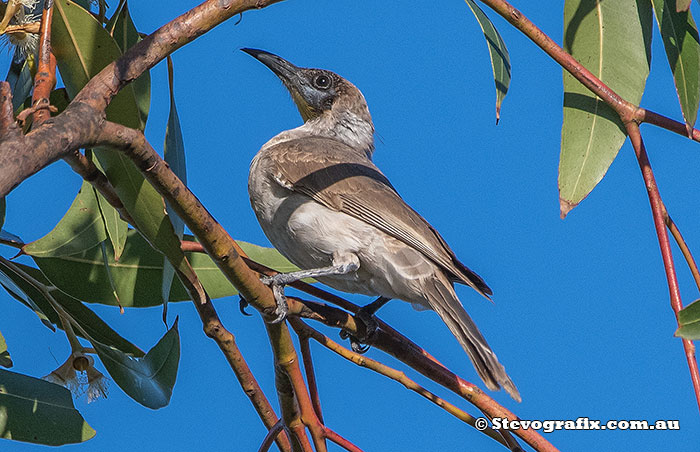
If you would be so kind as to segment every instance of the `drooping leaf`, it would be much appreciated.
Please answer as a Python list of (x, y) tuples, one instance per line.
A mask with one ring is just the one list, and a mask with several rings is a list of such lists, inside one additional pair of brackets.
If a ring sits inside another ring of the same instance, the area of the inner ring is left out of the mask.
[[(187, 182), (187, 176), (184, 143), (179, 117), (176, 106), (174, 94), (172, 61), (169, 56), (167, 61), (168, 65), (170, 104), (170, 108), (164, 143), (164, 159), (168, 164), (171, 169), (186, 186)], [(167, 313), (167, 303), (172, 282), (175, 274), (174, 269), (166, 258), (164, 264), (162, 287), (162, 298), (165, 304), (164, 313), (164, 318)], [(170, 204), (166, 200), (166, 208), (174, 229), (176, 235), (181, 240), (183, 236), (185, 225), (183, 220), (179, 217)]]
[(677, 336), (691, 340), (696, 340), (700, 339), (700, 300), (696, 300), (680, 311), (678, 315), (679, 327), (675, 334)]
[(105, 29), (112, 35), (116, 21), (120, 15), (123, 8), (127, 0), (120, 0), (112, 15), (105, 25)]
[(8, 368), (12, 367), (13, 365), (8, 349), (5, 339), (0, 331), (0, 366)]
[(697, 27), (688, 8), (690, 1), (687, 1), (688, 5), (683, 5), (681, 0), (676, 0), (676, 6), (680, 12), (677, 12), (672, 0), (652, 0), (657, 23), (659, 27), (670, 67), (672, 71), (675, 85), (684, 119), (689, 129), (694, 126), (700, 101), (700, 46)]
[(0, 243), (12, 244), (19, 247), (24, 246), (24, 242), (18, 236), (7, 231), (3, 229), (0, 232)]
[[(100, 212), (106, 228), (107, 235), (111, 241), (115, 256), (115, 260), (119, 260), (124, 248), (128, 229), (128, 223), (122, 219), (118, 211), (113, 207), (107, 201), (96, 189), (95, 191)], [(90, 151), (85, 154), (90, 155), (93, 161), (99, 170), (104, 172), (99, 162)]]
[[(128, 6), (128, 2), (125, 1), (119, 4), (120, 7), (111, 19), (106, 28), (114, 38), (121, 51), (124, 52), (135, 44), (142, 40), (130, 14)], [(142, 130), (145, 126), (150, 108), (151, 83), (150, 76), (150, 72), (146, 71), (131, 84), (140, 111), (142, 126)]]
[[(54, 15), (52, 25), (52, 49), (57, 59), (57, 64), (68, 94), (72, 99), (88, 81), (107, 65), (119, 57), (122, 53), (115, 41), (99, 23), (96, 18), (82, 7), (69, 0), (54, 0)], [(139, 128), (140, 124), (139, 113), (133, 91), (129, 89), (122, 89), (111, 102), (107, 110), (107, 119), (134, 128)]]
[(79, 192), (66, 213), (53, 230), (43, 237), (24, 246), (22, 251), (32, 256), (54, 257), (75, 254), (94, 247), (107, 238), (106, 232), (93, 187), (89, 183), (84, 181)]
[(91, 342), (107, 371), (124, 392), (140, 404), (152, 409), (162, 408), (169, 403), (176, 378), (180, 354), (180, 342), (178, 330), (178, 320), (176, 319), (173, 326), (144, 357), (138, 358), (126, 355), (117, 349), (103, 345), (95, 341)]
[(104, 267), (112, 292), (114, 299), (114, 303), (121, 307), (121, 305), (116, 285), (110, 269), (108, 256), (109, 250), (107, 250), (106, 242), (102, 242), (100, 245), (101, 253), (104, 265)]
[[(66, 313), (80, 325), (90, 337), (104, 344), (117, 348), (123, 352), (139, 357), (145, 355), (142, 350), (121, 336), (90, 309), (81, 302), (57, 289), (50, 289), (49, 291), (54, 300), (63, 308)], [(26, 281), (17, 277), (14, 281), (24, 292), (30, 296), (48, 317), (51, 322), (61, 326), (58, 316), (42, 293)], [(52, 286), (39, 269), (16, 263), (19, 268), (41, 284), (45, 286)], [(81, 335), (80, 330), (76, 330), (77, 335)]]
[(48, 317), (53, 308), (45, 311), (39, 307), (36, 301), (22, 289), (18, 283), (24, 279), (22, 275), (18, 274), (12, 266), (8, 264), (6, 260), (0, 257), (0, 284), (11, 296), (24, 304), (32, 310), (39, 318), (42, 323), (48, 328), (55, 332), (55, 327)]
[[(571, 54), (590, 71), (626, 100), (637, 105), (641, 99), (649, 69), (652, 20), (651, 5), (633, 0), (602, 1), (598, 0), (566, 0), (564, 11), (564, 49)], [(602, 178), (617, 154), (626, 137), (625, 129), (616, 113), (604, 102), (593, 94), (566, 71), (564, 71), (564, 99), (561, 152), (559, 170), (559, 186), (561, 213), (563, 217), (590, 193)]]
[(496, 115), (497, 123), (500, 118), (500, 110), (502, 102), (508, 90), (511, 78), (511, 68), (509, 54), (504, 41), (493, 24), (486, 15), (479, 7), (474, 0), (465, 0), (467, 4), (476, 18), (484, 34), (488, 48), (494, 77), (497, 97), (496, 104)]
[[(108, 259), (114, 283), (119, 293), (121, 305), (125, 307), (146, 307), (161, 304), (161, 276), (163, 269), (162, 255), (152, 249), (144, 239), (135, 230), (130, 230), (123, 255), (118, 262)], [(52, 283), (65, 292), (82, 301), (115, 305), (108, 277), (104, 268), (100, 245), (80, 254), (55, 258), (34, 258), (38, 266)], [(204, 253), (187, 253), (188, 258), (207, 292), (214, 299), (237, 294), (237, 292), (211, 259)], [(298, 270), (274, 249), (261, 247), (243, 242), (238, 243), (250, 258), (281, 272), (286, 272)], [(170, 301), (182, 301), (190, 299), (179, 280), (174, 280), (170, 294)], [(185, 236), (186, 240), (192, 240), (191, 236)]]
[(36, 378), (0, 369), (0, 438), (39, 444), (55, 446), (86, 441), (92, 438), (96, 432), (88, 425), (74, 406), (70, 391), (64, 387)]

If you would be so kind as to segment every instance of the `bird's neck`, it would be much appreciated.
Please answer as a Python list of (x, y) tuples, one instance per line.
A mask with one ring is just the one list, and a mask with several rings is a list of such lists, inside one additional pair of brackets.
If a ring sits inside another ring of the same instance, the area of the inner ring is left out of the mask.
[(299, 127), (282, 132), (267, 143), (264, 148), (281, 142), (310, 136), (330, 138), (341, 142), (366, 154), (371, 159), (374, 149), (374, 127), (372, 123), (350, 111), (345, 110), (340, 112), (328, 111), (317, 117), (309, 120)]

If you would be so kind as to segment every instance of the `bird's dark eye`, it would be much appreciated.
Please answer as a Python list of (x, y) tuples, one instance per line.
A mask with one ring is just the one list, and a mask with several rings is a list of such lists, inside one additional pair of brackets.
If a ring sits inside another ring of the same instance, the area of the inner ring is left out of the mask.
[(331, 78), (326, 75), (319, 75), (314, 79), (314, 83), (317, 88), (322, 89), (326, 89), (330, 87), (331, 83)]

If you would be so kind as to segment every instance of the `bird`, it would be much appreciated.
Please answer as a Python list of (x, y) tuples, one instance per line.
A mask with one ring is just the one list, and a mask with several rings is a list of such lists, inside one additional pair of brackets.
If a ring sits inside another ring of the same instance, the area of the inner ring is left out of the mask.
[(518, 390), (456, 295), (454, 283), (466, 284), (488, 299), (493, 293), (485, 281), (462, 263), (435, 228), (407, 204), (372, 160), (374, 148), (374, 127), (366, 100), (358, 88), (343, 77), (328, 70), (298, 67), (278, 56), (263, 50), (244, 48), (242, 50), (266, 65), (282, 82), (288, 90), (304, 122), (301, 126), (281, 132), (265, 143), (253, 158), (249, 171), (248, 188), (251, 205), (264, 233), (275, 248), (301, 270), (262, 278), (273, 290), (277, 304), (278, 322), (286, 315), (283, 286), (301, 278), (313, 278), (339, 291), (379, 297), (373, 305), (372, 311), (391, 299), (405, 300), (421, 310), (430, 309), (437, 313), (467, 353), (481, 379), (490, 390), (504, 389), (514, 400), (521, 401)]

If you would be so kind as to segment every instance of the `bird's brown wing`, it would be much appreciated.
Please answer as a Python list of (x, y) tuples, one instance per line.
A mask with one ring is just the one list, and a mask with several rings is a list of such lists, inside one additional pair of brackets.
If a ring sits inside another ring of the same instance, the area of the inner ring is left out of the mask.
[(377, 228), (417, 250), (444, 269), (454, 281), (469, 285), (487, 298), (492, 292), (482, 279), (460, 262), (444, 240), (434, 228), (402, 199), (388, 180), (363, 152), (358, 151), (336, 140), (315, 137), (286, 141), (268, 148), (263, 156), (281, 185), (308, 196), (328, 208), (345, 213)]

